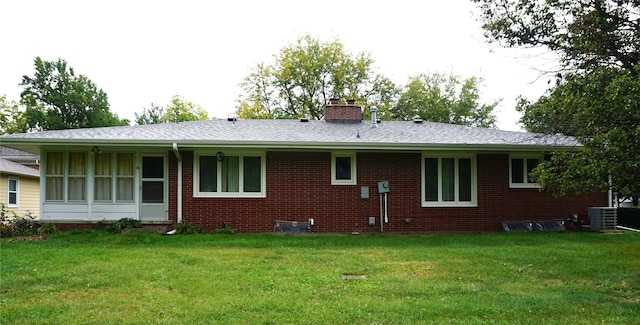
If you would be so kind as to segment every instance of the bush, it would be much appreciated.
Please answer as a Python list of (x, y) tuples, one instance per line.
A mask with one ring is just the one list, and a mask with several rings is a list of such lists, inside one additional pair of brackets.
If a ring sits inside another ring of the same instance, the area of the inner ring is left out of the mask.
[(188, 223), (182, 222), (176, 225), (176, 233), (179, 234), (189, 234), (202, 233), (203, 228), (202, 225), (192, 223)]
[(46, 223), (48, 224), (43, 224), (37, 231), (38, 235), (44, 236), (49, 235), (51, 235), (57, 233), (58, 231), (54, 224)]
[(108, 224), (106, 228), (109, 232), (114, 233), (121, 233), (124, 229), (131, 228), (140, 228), (141, 226), (141, 221), (130, 218), (123, 218), (115, 222)]
[(225, 222), (223, 228), (216, 228), (215, 231), (216, 234), (228, 234), (232, 235), (235, 234), (235, 230), (230, 227), (229, 223)]
[(0, 207), (0, 237), (27, 236), (31, 236), (37, 234), (37, 231), (40, 226), (31, 212), (27, 212), (27, 216), (23, 217), (18, 216), (14, 211), (7, 210), (3, 203)]

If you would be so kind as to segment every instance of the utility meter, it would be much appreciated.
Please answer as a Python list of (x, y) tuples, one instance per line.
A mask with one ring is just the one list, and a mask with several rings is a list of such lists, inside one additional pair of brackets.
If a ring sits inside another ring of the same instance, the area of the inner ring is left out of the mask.
[(379, 181), (378, 184), (378, 193), (388, 193), (389, 191), (389, 181)]

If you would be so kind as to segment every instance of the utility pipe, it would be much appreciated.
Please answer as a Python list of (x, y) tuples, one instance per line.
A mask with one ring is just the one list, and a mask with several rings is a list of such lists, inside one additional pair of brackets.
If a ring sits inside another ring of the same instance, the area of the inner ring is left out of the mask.
[(177, 143), (173, 143), (173, 150), (176, 157), (178, 165), (177, 166), (178, 170), (177, 181), (177, 223), (181, 223), (183, 218), (182, 211), (182, 204), (183, 206), (182, 197), (182, 173), (183, 175), (182, 168), (182, 159), (180, 153), (178, 149)]

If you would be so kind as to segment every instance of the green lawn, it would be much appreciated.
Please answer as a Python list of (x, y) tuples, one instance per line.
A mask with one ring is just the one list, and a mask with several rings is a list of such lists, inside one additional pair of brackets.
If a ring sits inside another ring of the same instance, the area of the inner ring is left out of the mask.
[[(242, 323), (259, 324), (414, 324), (419, 323), (628, 324), (640, 322), (640, 234), (558, 233), (526, 233), (358, 236), (194, 235), (161, 236), (146, 232), (113, 235), (105, 232), (70, 232), (54, 235), (42, 241), (1, 241), (0, 324), (120, 324), (127, 323), (180, 324)], [(343, 275), (358, 275), (364, 278), (344, 279)]]

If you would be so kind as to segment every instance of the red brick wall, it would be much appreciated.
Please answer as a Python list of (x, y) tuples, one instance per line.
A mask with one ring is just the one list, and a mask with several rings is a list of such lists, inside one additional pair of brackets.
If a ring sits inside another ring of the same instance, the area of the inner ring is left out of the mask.
[[(421, 208), (421, 153), (357, 153), (357, 185), (331, 185), (331, 152), (268, 152), (266, 158), (267, 198), (193, 198), (193, 152), (181, 152), (183, 160), (183, 221), (202, 224), (209, 233), (227, 223), (239, 232), (272, 232), (276, 220), (306, 221), (311, 218), (316, 222), (312, 231), (348, 233), (353, 231), (366, 232), (379, 232), (380, 199), (377, 190), (377, 181), (389, 180), (388, 209), (389, 223), (384, 226), (385, 232), (472, 231), (500, 231), (500, 221), (564, 219), (575, 213), (586, 215), (588, 206), (606, 206), (606, 194), (602, 193), (555, 198), (549, 192), (541, 192), (537, 189), (509, 189), (508, 154), (477, 154), (478, 186), (478, 208)], [(177, 177), (176, 158), (170, 155), (169, 216), (171, 221), (177, 220)], [(360, 199), (361, 186), (369, 186), (369, 199)], [(369, 216), (376, 217), (376, 225), (372, 227), (367, 225)]]

